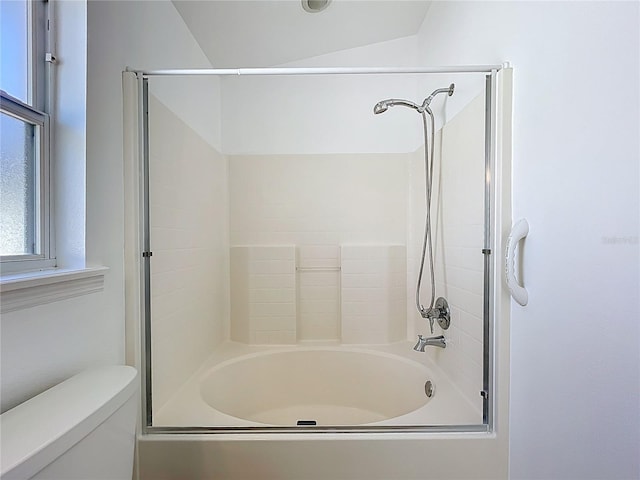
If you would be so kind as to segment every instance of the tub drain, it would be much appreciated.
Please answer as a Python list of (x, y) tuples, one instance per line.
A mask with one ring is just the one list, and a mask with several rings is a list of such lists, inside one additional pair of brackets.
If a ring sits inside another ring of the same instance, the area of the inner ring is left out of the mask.
[(298, 420), (297, 422), (297, 426), (313, 426), (317, 425), (317, 422), (314, 420)]
[(435, 387), (432, 382), (429, 379), (425, 384), (424, 388), (425, 394), (428, 398), (430, 398), (434, 395), (435, 391)]

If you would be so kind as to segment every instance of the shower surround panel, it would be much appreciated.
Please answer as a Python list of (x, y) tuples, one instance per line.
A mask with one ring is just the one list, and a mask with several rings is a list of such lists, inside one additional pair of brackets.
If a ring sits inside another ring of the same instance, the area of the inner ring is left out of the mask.
[(297, 297), (296, 292), (296, 250), (294, 246), (248, 246), (248, 247), (231, 247), (231, 340), (253, 344), (292, 344), (297, 341), (296, 324)]
[(385, 344), (406, 338), (406, 248), (402, 246), (369, 246), (341, 246), (342, 266), (341, 274), (342, 334), (342, 342), (350, 344)]
[(407, 179), (410, 154), (346, 154), (337, 153), (317, 155), (255, 155), (229, 156), (229, 200), (230, 244), (235, 246), (248, 245), (285, 245), (308, 246), (326, 245), (333, 246), (354, 244), (361, 245), (405, 245), (406, 239)]
[(162, 405), (210, 354), (212, 346), (225, 339), (224, 327), (228, 316), (228, 258), (227, 159), (217, 151), (151, 93), (149, 97), (150, 173), (150, 225), (152, 258), (151, 265), (152, 358), (153, 366), (153, 398), (156, 406)]

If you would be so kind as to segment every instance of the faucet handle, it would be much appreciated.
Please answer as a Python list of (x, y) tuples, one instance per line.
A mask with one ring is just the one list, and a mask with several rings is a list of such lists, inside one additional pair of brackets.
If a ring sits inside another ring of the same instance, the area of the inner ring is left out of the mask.
[(429, 321), (430, 329), (431, 334), (433, 335), (434, 331), (434, 322), (435, 318), (433, 315), (433, 308), (426, 309), (421, 305), (420, 305), (419, 309), (420, 315), (421, 313), (422, 318), (426, 319)]
[(420, 311), (422, 317), (429, 320), (431, 334), (434, 334), (434, 320), (437, 320), (440, 327), (444, 330), (448, 329), (450, 325), (451, 319), (449, 304), (444, 297), (439, 297), (436, 301), (433, 307), (426, 309), (422, 308)]

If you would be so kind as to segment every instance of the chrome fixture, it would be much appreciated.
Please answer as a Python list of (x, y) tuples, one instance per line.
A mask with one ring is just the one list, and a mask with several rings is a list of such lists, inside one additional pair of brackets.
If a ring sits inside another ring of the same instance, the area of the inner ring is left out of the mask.
[(398, 105), (405, 106), (412, 108), (419, 111), (421, 107), (414, 103), (410, 101), (401, 99), (389, 99), (378, 102), (374, 107), (374, 114), (379, 114), (383, 113), (389, 109), (387, 108)]
[(446, 348), (446, 340), (443, 335), (432, 337), (427, 338), (422, 335), (418, 335), (418, 341), (413, 348), (416, 352), (424, 352), (427, 346), (433, 346), (441, 348)]
[(408, 100), (400, 99), (389, 99), (378, 102), (374, 107), (374, 114), (380, 114), (385, 112), (390, 107), (398, 105), (409, 107), (414, 109), (420, 113), (429, 110), (428, 108), (431, 102), (438, 93), (446, 93), (450, 96), (453, 96), (455, 85), (451, 84), (448, 88), (437, 89), (424, 99), (423, 103), (420, 106)]
[(435, 392), (435, 386), (434, 386), (432, 381), (428, 380), (427, 380), (424, 387), (425, 391), (425, 395), (429, 398), (433, 397), (433, 396)]
[[(408, 100), (400, 99), (387, 99), (379, 102), (373, 107), (374, 115), (383, 113), (393, 106), (405, 106), (416, 110), (422, 116), (425, 148), (425, 157), (426, 209), (426, 218), (421, 260), (416, 289), (416, 307), (422, 318), (429, 319), (431, 334), (433, 334), (434, 319), (444, 330), (450, 326), (450, 317), (448, 304), (442, 296), (435, 302), (435, 281), (431, 225), (431, 204), (433, 177), (433, 168), (435, 125), (433, 113), (429, 106), (435, 96), (441, 93), (445, 93), (449, 96), (453, 95), (455, 86), (452, 82), (448, 88), (436, 89), (419, 105)], [(428, 250), (431, 282), (431, 297), (429, 305), (426, 309), (420, 302), (420, 293), (425, 260), (427, 250)], [(429, 140), (426, 113), (429, 115), (431, 123), (431, 144), (429, 149)]]
[(332, 0), (301, 0), (302, 6), (305, 11), (309, 13), (317, 13), (324, 10), (328, 7)]
[(449, 306), (447, 300), (443, 297), (439, 297), (436, 301), (434, 306), (425, 312), (422, 316), (428, 319), (430, 323), (430, 329), (433, 334), (433, 328), (434, 320), (437, 320), (439, 326), (444, 330), (448, 329), (450, 325), (450, 311)]

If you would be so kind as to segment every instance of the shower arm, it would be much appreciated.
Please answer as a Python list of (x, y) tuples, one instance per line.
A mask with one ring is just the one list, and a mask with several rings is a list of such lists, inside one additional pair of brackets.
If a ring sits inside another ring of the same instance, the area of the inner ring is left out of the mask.
[(455, 85), (451, 84), (448, 88), (442, 88), (434, 90), (428, 97), (426, 97), (424, 101), (419, 110), (420, 112), (420, 109), (424, 110), (428, 110), (428, 107), (435, 96), (441, 93), (446, 93), (450, 96), (452, 96), (454, 91)]

